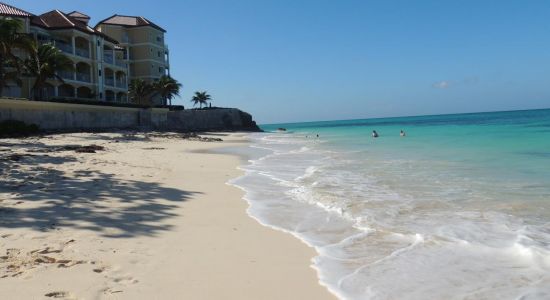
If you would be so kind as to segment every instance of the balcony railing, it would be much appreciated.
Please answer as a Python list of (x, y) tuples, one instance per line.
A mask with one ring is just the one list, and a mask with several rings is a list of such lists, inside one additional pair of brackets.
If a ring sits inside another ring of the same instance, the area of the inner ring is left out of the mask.
[(104, 62), (111, 64), (113, 64), (114, 60), (113, 55), (109, 53), (104, 53), (104, 54), (103, 58)]
[(117, 59), (115, 62), (116, 65), (121, 67), (125, 67), (127, 66), (127, 62), (125, 60), (121, 59)]
[(125, 88), (127, 87), (126, 82), (125, 80), (116, 80), (116, 82), (115, 83), (117, 88)]
[(82, 57), (86, 58), (90, 58), (90, 54), (89, 49), (77, 48), (75, 50), (76, 55)]
[(86, 73), (77, 73), (76, 75), (76, 79), (77, 81), (86, 82), (91, 82), (91, 78), (90, 74)]
[(68, 44), (68, 43), (56, 41), (55, 46), (63, 52), (70, 54), (73, 54), (73, 49), (72, 45)]
[(114, 86), (114, 82), (115, 82), (114, 78), (107, 78), (106, 76), (105, 81), (105, 85), (108, 86)]
[(40, 45), (50, 44), (54, 44), (54, 41), (46, 39), (41, 39), (36, 42)]
[(74, 80), (74, 76), (72, 71), (59, 71), (58, 74), (62, 79), (73, 80)]

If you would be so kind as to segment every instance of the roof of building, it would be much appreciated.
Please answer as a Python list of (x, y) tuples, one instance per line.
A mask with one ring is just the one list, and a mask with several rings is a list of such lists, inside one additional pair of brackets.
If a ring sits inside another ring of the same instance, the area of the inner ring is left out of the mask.
[(91, 34), (95, 34), (103, 37), (109, 41), (116, 44), (118, 43), (117, 41), (89, 26), (83, 21), (76, 17), (73, 17), (62, 12), (58, 10), (53, 10), (38, 16), (33, 16), (31, 19), (31, 24), (37, 26), (42, 27), (46, 29), (52, 30), (67, 29), (73, 29), (78, 30), (85, 33)]
[(96, 29), (100, 24), (113, 25), (117, 25), (127, 27), (135, 27), (150, 26), (159, 30), (166, 33), (166, 30), (147, 19), (143, 17), (139, 16), (125, 16), (116, 14), (112, 16), (99, 22), (96, 26)]
[(89, 22), (91, 18), (91, 17), (83, 13), (76, 11), (74, 11), (68, 14), (67, 15), (85, 23), (87, 26)]
[(68, 15), (75, 18), (89, 19), (91, 18), (90, 16), (83, 13), (76, 11), (74, 11), (68, 14)]
[(26, 17), (30, 17), (34, 15), (30, 13), (12, 6), (2, 2), (0, 2), (0, 16), (7, 16)]
[(68, 14), (62, 12), (58, 10), (54, 10), (45, 13), (38, 16), (2, 2), (0, 2), (0, 16), (10, 16), (30, 18), (32, 25), (51, 30), (62, 29), (75, 29), (90, 34), (95, 34), (103, 37), (107, 40), (115, 44), (119, 42), (96, 29), (100, 24), (117, 25), (127, 27), (136, 27), (149, 26), (157, 29), (163, 32), (167, 31), (144, 17), (134, 16), (126, 16), (116, 14), (98, 23), (95, 28), (88, 26), (89, 16), (78, 11), (74, 11)]

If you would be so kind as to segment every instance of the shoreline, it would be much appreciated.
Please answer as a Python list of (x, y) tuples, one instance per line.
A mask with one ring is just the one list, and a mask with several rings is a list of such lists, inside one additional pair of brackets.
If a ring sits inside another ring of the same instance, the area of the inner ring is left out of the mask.
[[(0, 281), (0, 297), (14, 299), (59, 297), (69, 299), (89, 298), (120, 299), (182, 298), (189, 299), (336, 299), (326, 288), (320, 285), (311, 261), (317, 253), (295, 237), (261, 224), (247, 214), (248, 203), (243, 199), (244, 192), (228, 184), (228, 180), (241, 176), (239, 157), (233, 155), (195, 152), (239, 145), (246, 141), (242, 134), (220, 133), (223, 143), (210, 143), (153, 137), (149, 140), (112, 134), (62, 134), (40, 139), (2, 140), (0, 144), (19, 143), (15, 148), (49, 149), (62, 144), (102, 145), (107, 149), (94, 154), (50, 152), (23, 158), (16, 163), (19, 174), (33, 176), (36, 165), (47, 169), (31, 180), (21, 182), (17, 191), (0, 190), (2, 214), (15, 216), (6, 218), (1, 224), (0, 251), (7, 254), (0, 263)], [(3, 182), (14, 174), (1, 174)]]

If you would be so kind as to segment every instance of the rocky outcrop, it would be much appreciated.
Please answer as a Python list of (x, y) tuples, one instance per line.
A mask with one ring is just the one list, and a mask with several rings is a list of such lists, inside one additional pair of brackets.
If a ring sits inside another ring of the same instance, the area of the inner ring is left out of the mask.
[(168, 129), (172, 130), (188, 132), (195, 131), (211, 131), (215, 130), (222, 131), (261, 131), (253, 119), (251, 115), (238, 109), (232, 108), (211, 108), (213, 109), (194, 110), (172, 111), (168, 113)]

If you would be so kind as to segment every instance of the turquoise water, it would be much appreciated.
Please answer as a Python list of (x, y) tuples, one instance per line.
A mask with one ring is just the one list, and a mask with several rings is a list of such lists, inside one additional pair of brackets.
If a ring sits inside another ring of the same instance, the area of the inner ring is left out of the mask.
[[(321, 283), (343, 299), (550, 299), (550, 110), (521, 111), (286, 124), (261, 126), (267, 133), (251, 134), (252, 147), (259, 151), (244, 168), (247, 174), (233, 183), (243, 188), (250, 205), (249, 213), (263, 223), (291, 233), (316, 248), (319, 254), (314, 261)], [(372, 129), (381, 135), (376, 139), (371, 137)], [(406, 131), (406, 138), (399, 135), (400, 129)], [(276, 131), (280, 127), (287, 128), (286, 132)]]

